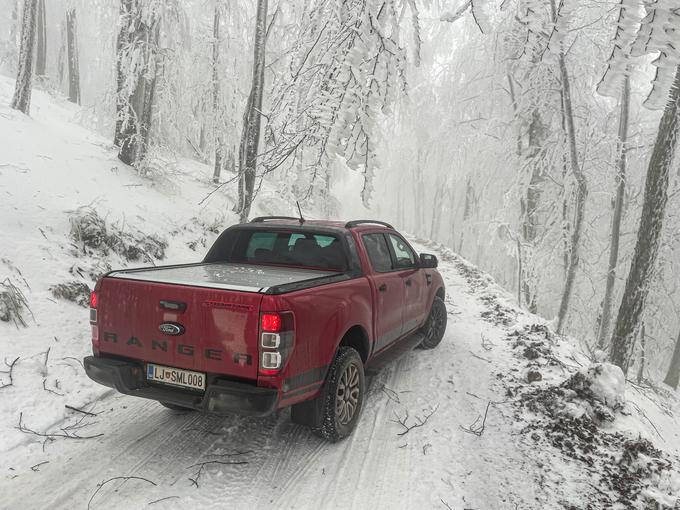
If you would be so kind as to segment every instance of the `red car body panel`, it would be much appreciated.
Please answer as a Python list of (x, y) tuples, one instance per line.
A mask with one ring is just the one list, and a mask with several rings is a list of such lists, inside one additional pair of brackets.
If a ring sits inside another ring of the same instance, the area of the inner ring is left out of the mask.
[[(436, 269), (419, 267), (380, 273), (373, 270), (362, 239), (363, 234), (388, 233), (400, 235), (391, 228), (368, 225), (347, 229), (356, 249), (354, 254), (361, 272), (343, 280), (276, 294), (231, 290), (126, 279), (124, 273), (119, 277), (103, 277), (96, 286), (97, 300), (96, 330), (93, 334), (94, 357), (113, 357), (186, 369), (274, 390), (278, 394), (276, 407), (285, 407), (317, 396), (340, 343), (349, 331), (360, 332), (366, 344), (364, 363), (369, 365), (372, 358), (424, 324), (436, 293), (443, 295), (443, 280)], [(294, 323), (292, 345), (279, 372), (269, 373), (259, 369), (261, 352), (260, 315), (267, 312), (292, 312)], [(178, 323), (186, 330), (181, 336), (170, 336), (159, 331), (159, 323)], [(345, 224), (334, 222), (317, 222), (305, 227), (318, 226), (341, 230)], [(181, 311), (161, 307), (161, 301), (180, 302), (186, 306)]]
[[(99, 340), (92, 346), (101, 354), (111, 354), (191, 370), (222, 374), (244, 379), (256, 380), (258, 353), (256, 340), (259, 332), (259, 310), (263, 295), (255, 293), (230, 291), (111, 278), (104, 278), (98, 287), (99, 304), (98, 315)], [(158, 323), (173, 322), (180, 323), (186, 328), (187, 334), (180, 336), (163, 335), (158, 329)], [(186, 309), (180, 312), (164, 309), (159, 306), (161, 299), (186, 303)], [(249, 365), (245, 356), (238, 357), (239, 362), (234, 362), (234, 354), (251, 356)]]

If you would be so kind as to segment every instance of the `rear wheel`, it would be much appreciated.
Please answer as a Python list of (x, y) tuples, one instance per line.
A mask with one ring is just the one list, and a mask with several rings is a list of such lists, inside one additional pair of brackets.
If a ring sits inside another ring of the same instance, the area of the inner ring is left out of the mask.
[(430, 313), (426, 322), (422, 329), (422, 332), (425, 337), (419, 347), (423, 349), (432, 349), (439, 345), (445, 333), (447, 322), (447, 310), (444, 302), (439, 296), (435, 296)]
[(178, 412), (185, 413), (193, 411), (193, 409), (177, 405), (172, 403), (160, 401), (159, 403), (163, 406), (171, 410)]
[(291, 417), (294, 422), (310, 426), (315, 434), (331, 442), (336, 442), (348, 436), (356, 425), (362, 409), (365, 391), (365, 381), (363, 363), (357, 351), (350, 347), (341, 347), (338, 352), (330, 369), (321, 393), (317, 399), (292, 406)]

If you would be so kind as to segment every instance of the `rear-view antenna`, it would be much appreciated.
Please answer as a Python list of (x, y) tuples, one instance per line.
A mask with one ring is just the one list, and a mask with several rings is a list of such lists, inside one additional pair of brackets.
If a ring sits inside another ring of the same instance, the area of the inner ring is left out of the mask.
[(297, 209), (298, 207), (299, 217), (299, 221), (301, 225), (305, 222), (305, 221), (302, 214), (299, 202), (297, 201), (296, 200)]

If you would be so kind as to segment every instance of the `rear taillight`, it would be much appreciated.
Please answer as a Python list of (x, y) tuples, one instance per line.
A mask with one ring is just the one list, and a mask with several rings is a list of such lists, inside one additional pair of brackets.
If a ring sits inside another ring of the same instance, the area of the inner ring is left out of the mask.
[(279, 373), (285, 365), (288, 356), (292, 349), (294, 341), (294, 317), (292, 312), (267, 312), (260, 315), (260, 349), (259, 372), (263, 375), (273, 375)]
[(281, 315), (277, 313), (263, 313), (261, 316), (261, 327), (263, 332), (277, 332), (281, 331), (282, 322)]
[(98, 295), (96, 291), (92, 291), (90, 295), (90, 324), (96, 324), (97, 320)]
[(97, 308), (99, 303), (98, 295), (96, 291), (92, 291), (90, 295), (90, 301), (89, 318), (91, 326), (91, 338), (93, 350), (96, 356), (98, 354), (99, 342), (99, 334), (97, 322), (98, 316)]

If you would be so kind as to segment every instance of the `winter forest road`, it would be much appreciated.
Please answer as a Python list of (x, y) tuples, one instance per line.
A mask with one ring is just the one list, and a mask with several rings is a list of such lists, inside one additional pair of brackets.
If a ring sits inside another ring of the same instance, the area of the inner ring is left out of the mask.
[[(507, 397), (498, 373), (508, 369), (509, 349), (501, 340), (507, 331), (479, 319), (483, 306), (451, 261), (441, 261), (440, 268), (447, 284), (448, 330), (440, 346), (433, 351), (414, 350), (370, 380), (369, 392), (359, 425), (350, 438), (337, 444), (324, 443), (305, 428), (291, 423), (288, 410), (264, 419), (177, 414), (153, 402), (108, 392), (92, 409), (96, 416), (83, 416), (78, 433), (83, 436), (103, 434), (92, 439), (57, 439), (50, 442), (27, 432), (24, 443), (7, 452), (2, 468), (18, 475), (0, 477), (0, 509), (69, 508), (358, 508), (461, 508), (489, 509), (539, 508), (535, 468), (513, 431), (511, 413), (500, 403)], [(463, 430), (476, 422), (480, 426), (489, 400), (500, 404), (490, 406), (481, 436)], [(408, 431), (398, 420), (409, 426), (423, 424)]]

